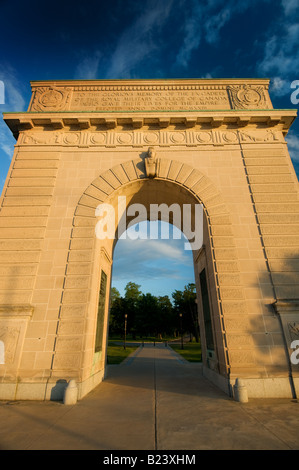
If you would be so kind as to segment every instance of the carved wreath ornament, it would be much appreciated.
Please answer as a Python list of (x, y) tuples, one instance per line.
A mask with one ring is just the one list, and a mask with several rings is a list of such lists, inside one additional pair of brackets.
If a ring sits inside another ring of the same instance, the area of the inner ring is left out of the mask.
[(61, 88), (55, 87), (40, 87), (36, 91), (32, 108), (33, 110), (42, 111), (49, 111), (56, 110), (54, 111), (65, 109), (67, 103), (68, 103), (70, 96), (70, 92), (71, 92), (70, 88), (66, 88), (62, 87)]
[(288, 327), (291, 339), (294, 340), (298, 340), (299, 338), (299, 323), (295, 322), (289, 322), (288, 325)]
[(246, 109), (266, 108), (266, 102), (263, 88), (262, 86), (256, 87), (249, 85), (241, 85), (239, 86), (229, 86), (228, 89), (230, 96), (231, 101), (233, 108)]

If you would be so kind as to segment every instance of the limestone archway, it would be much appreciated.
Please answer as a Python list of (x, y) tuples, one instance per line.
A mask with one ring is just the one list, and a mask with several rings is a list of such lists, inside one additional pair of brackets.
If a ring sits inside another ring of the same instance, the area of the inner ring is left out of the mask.
[[(213, 323), (214, 352), (207, 351), (203, 373), (229, 393), (236, 378), (243, 378), (249, 397), (294, 397), (299, 383), (299, 366), (290, 362), (292, 340), (298, 329), (298, 274), (299, 270), (298, 239), (298, 183), (284, 138), (296, 115), (295, 110), (274, 110), (268, 92), (269, 80), (113, 80), (32, 82), (32, 98), (27, 112), (5, 113), (4, 118), (17, 140), (11, 165), (0, 201), (0, 339), (5, 345), (5, 364), (0, 364), (0, 399), (61, 399), (67, 381), (74, 377), (78, 382), (80, 398), (103, 379), (105, 351), (95, 351), (95, 345), (101, 270), (108, 274), (101, 284), (109, 289), (109, 279), (114, 247), (95, 238), (95, 209), (99, 203), (115, 200), (121, 194), (131, 195), (129, 201), (145, 203), (147, 190), (159, 203), (162, 190), (164, 199), (203, 203), (205, 215), (205, 248), (194, 254), (195, 275), (199, 294), (200, 274), (206, 268)], [(143, 157), (149, 146), (154, 146), (160, 160), (157, 172), (145, 171)], [(109, 295), (106, 299), (106, 322)]]
[[(116, 197), (121, 194), (126, 194), (130, 202), (138, 201), (147, 205), (147, 199), (153, 202), (149, 188), (153, 189), (152, 195), (157, 194), (158, 184), (163, 195), (155, 199), (161, 203), (166, 201), (170, 204), (176, 201), (181, 204), (193, 201), (203, 205), (205, 217), (204, 247), (198, 252), (193, 252), (197, 288), (199, 297), (199, 274), (205, 268), (207, 272), (215, 346), (215, 352), (208, 357), (208, 351), (203, 352), (207, 375), (215, 379), (227, 392), (232, 359), (239, 348), (228, 350), (228, 342), (233, 333), (225, 326), (225, 313), (228, 306), (239, 310), (244, 316), (246, 307), (238, 267), (235, 242), (231, 228), (230, 215), (221, 195), (210, 179), (204, 174), (188, 165), (174, 160), (160, 159), (156, 179), (150, 179), (146, 177), (143, 159), (128, 161), (113, 167), (95, 179), (85, 191), (79, 201), (74, 215), (63, 294), (61, 303), (59, 324), (52, 372), (53, 378), (63, 374), (73, 369), (73, 375), (81, 385), (82, 397), (96, 383), (102, 379), (105, 367), (105, 341), (108, 319), (109, 288), (114, 242), (109, 240), (97, 240), (95, 236), (96, 217), (95, 210), (99, 204), (109, 201), (116, 204)], [(103, 331), (104, 339), (101, 354), (95, 355), (95, 343), (101, 272), (105, 273), (107, 277), (105, 312)], [(234, 301), (228, 300), (228, 289), (233, 289), (236, 294)], [(60, 345), (64, 342), (68, 342), (68, 352), (61, 351)], [(227, 282), (228, 274), (233, 280), (233, 287)], [(221, 225), (221, 237), (218, 233)], [(228, 266), (227, 257), (231, 260)]]

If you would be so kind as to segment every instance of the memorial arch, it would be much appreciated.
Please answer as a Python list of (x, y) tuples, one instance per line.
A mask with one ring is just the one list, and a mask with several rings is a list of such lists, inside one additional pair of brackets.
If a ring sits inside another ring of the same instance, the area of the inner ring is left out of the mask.
[[(203, 345), (203, 374), (231, 396), (236, 378), (243, 378), (249, 397), (297, 397), (299, 367), (291, 361), (292, 341), (299, 337), (299, 289), (299, 216), (298, 183), (288, 152), (285, 136), (296, 115), (295, 110), (274, 110), (269, 97), (267, 80), (91, 80), (79, 81), (32, 82), (32, 98), (27, 113), (5, 113), (4, 118), (16, 139), (15, 151), (1, 199), (0, 228), (0, 338), (5, 348), (5, 363), (0, 365), (0, 399), (61, 399), (67, 382), (76, 379), (81, 399), (104, 378), (110, 282), (115, 240), (96, 238), (97, 207), (105, 202), (116, 208), (119, 196), (126, 197), (126, 208), (136, 203), (149, 208), (150, 204), (202, 204), (204, 211), (203, 246), (193, 252), (194, 267)], [(152, 149), (156, 157), (150, 161)]]

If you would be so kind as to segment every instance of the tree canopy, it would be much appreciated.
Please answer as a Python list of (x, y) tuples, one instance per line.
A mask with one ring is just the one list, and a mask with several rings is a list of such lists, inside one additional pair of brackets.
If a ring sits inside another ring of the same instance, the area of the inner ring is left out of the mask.
[[(190, 283), (185, 287), (183, 291), (175, 290), (172, 294), (172, 302), (167, 295), (163, 296), (155, 296), (150, 293), (143, 294), (140, 288), (141, 286), (133, 282), (128, 282), (125, 288), (125, 295), (122, 297), (115, 287), (111, 289), (110, 304), (110, 316), (109, 331), (110, 335), (124, 335), (125, 314), (127, 323), (127, 333), (135, 337), (144, 337), (153, 336), (157, 338), (162, 338), (166, 336), (178, 336), (183, 333), (188, 333), (199, 340), (199, 331), (197, 309), (195, 284)], [(182, 324), (180, 321), (180, 314), (182, 314)]]

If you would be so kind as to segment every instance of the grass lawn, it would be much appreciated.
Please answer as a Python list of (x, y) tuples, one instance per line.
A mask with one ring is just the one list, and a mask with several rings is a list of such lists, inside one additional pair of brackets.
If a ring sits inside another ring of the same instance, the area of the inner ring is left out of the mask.
[(202, 361), (201, 350), (201, 344), (199, 343), (194, 342), (190, 342), (188, 343), (184, 343), (184, 349), (181, 349), (181, 344), (169, 344), (174, 350), (176, 352), (180, 354), (183, 358), (189, 362), (200, 362)]
[(107, 354), (107, 361), (108, 365), (117, 364), (119, 364), (138, 348), (138, 346), (134, 347), (130, 346), (129, 348), (127, 345), (125, 350), (122, 343), (122, 345), (117, 345), (108, 343)]

